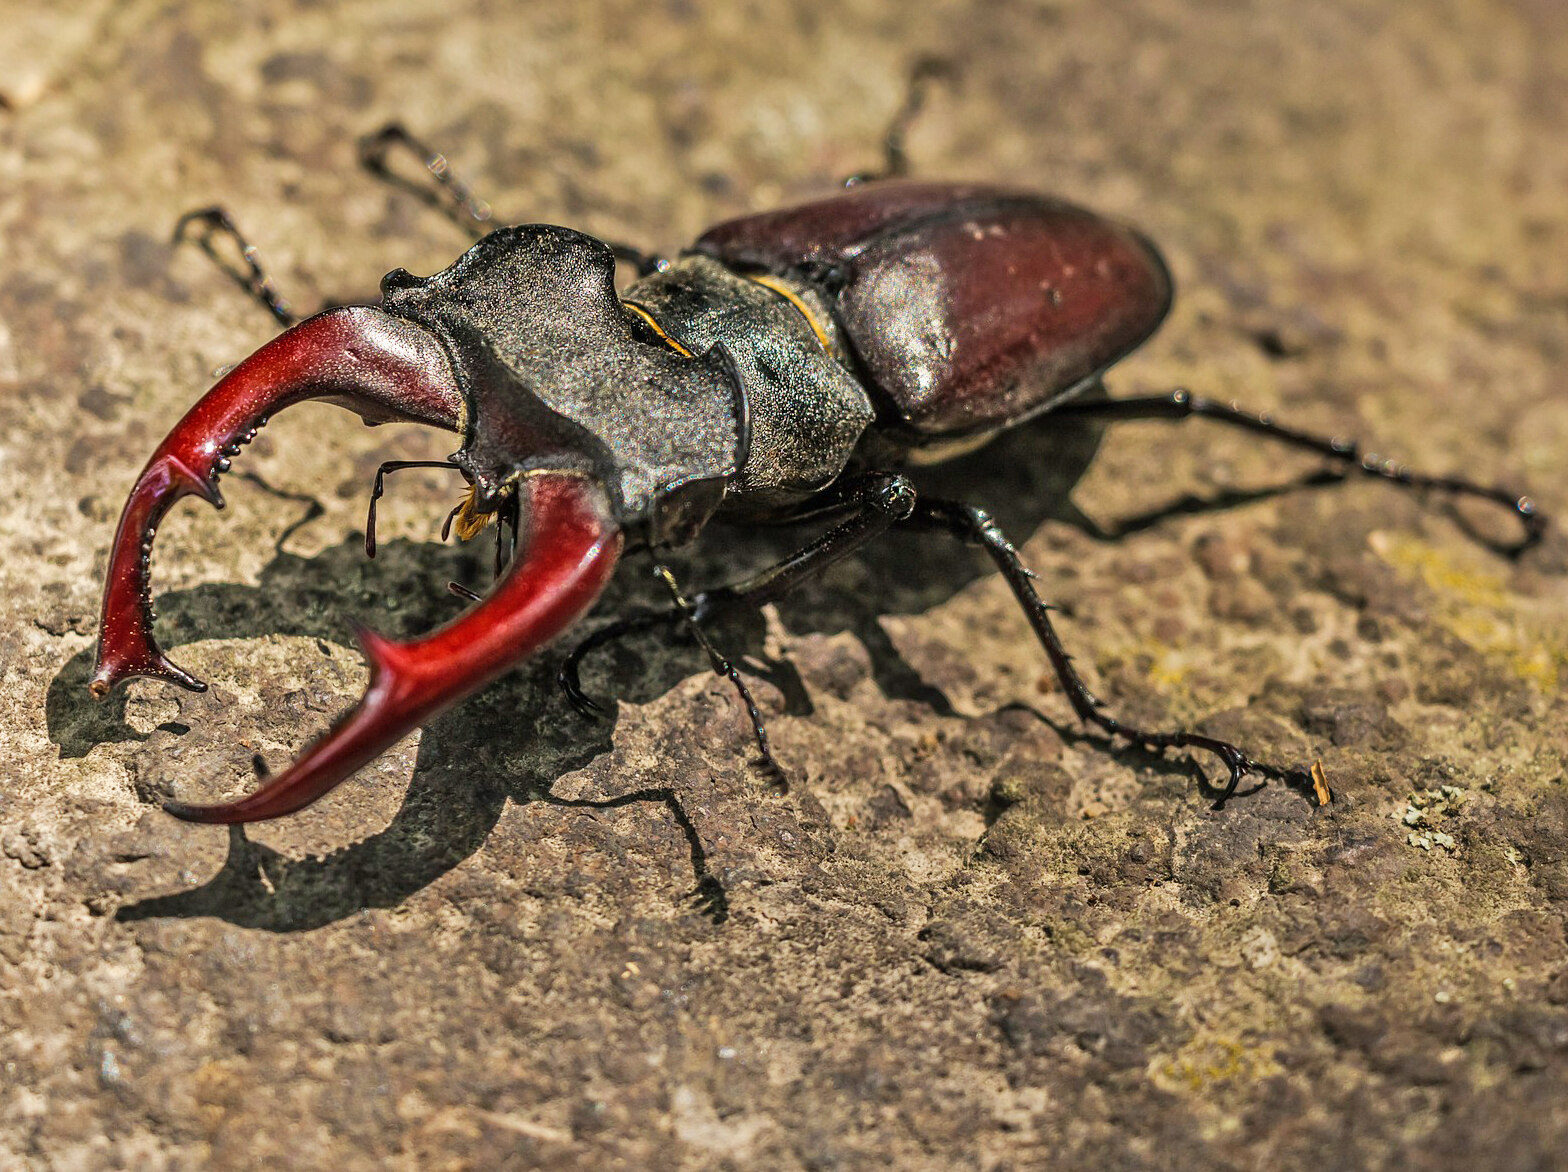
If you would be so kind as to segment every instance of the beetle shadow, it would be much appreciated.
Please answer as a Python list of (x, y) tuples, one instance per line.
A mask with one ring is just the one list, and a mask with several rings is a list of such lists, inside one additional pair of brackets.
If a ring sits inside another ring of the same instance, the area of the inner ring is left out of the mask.
[[(673, 790), (654, 788), (602, 800), (558, 799), (548, 792), (556, 780), (610, 750), (613, 721), (591, 721), (572, 711), (555, 682), (560, 650), (530, 660), (502, 681), (426, 724), (405, 799), (385, 829), (325, 856), (294, 860), (232, 829), (229, 854), (218, 874), (197, 888), (126, 904), (118, 919), (213, 916), (241, 926), (286, 933), (320, 927), (373, 907), (394, 907), (475, 853), (495, 829), (507, 800), (612, 808), (644, 800), (670, 809), (690, 847), (698, 903), (717, 921), (725, 916), (724, 892), (708, 869), (700, 838)], [(352, 614), (391, 613), (393, 638), (429, 629), (455, 614), (458, 605), (442, 586), (452, 575), (483, 582), (489, 558), (427, 543), (388, 541), (371, 564), (356, 536), (306, 559), (279, 549), (253, 586), (216, 582), (158, 595), (160, 641), (169, 649), (201, 641), (287, 635), (352, 644)], [(874, 681), (892, 698), (912, 699), (951, 714), (951, 702), (902, 658), (879, 621), (888, 614), (922, 614), (993, 570), (984, 556), (939, 534), (908, 534), (877, 541), (859, 555), (876, 589), (861, 595), (811, 582), (783, 602), (791, 629), (825, 633), (848, 632), (867, 647)], [(1099, 446), (1100, 425), (1046, 421), (1003, 434), (981, 454), (921, 476), (922, 492), (983, 504), (1019, 540), (1047, 520), (1061, 520), (1097, 537), (1115, 539), (1072, 507), (1068, 494)], [(127, 723), (123, 689), (98, 703), (87, 696), (94, 651), (86, 648), (61, 666), (46, 692), (46, 726), (62, 757), (80, 757), (104, 743), (150, 740)], [(815, 535), (802, 529), (729, 528), (686, 561), (685, 579), (696, 589), (734, 581), (787, 555)], [(700, 653), (652, 649), (633, 638), (609, 650), (616, 698), (644, 703), (664, 694), (703, 665)], [(762, 618), (742, 615), (732, 655), (745, 654), (784, 694), (786, 712), (810, 713), (810, 695), (790, 665), (762, 654)], [(601, 616), (668, 602), (651, 575), (619, 574), (598, 608)], [(1139, 529), (1169, 515), (1226, 508), (1296, 488), (1289, 485), (1207, 503), (1180, 501), (1136, 520)], [(182, 737), (189, 727), (171, 720), (157, 731)], [(951, 552), (934, 556), (932, 543)]]
[[(462, 722), (436, 720), (426, 728), (414, 774), (402, 807), (384, 831), (323, 856), (295, 859), (248, 838), (243, 826), (229, 826), (229, 850), (221, 869), (205, 883), (185, 891), (149, 897), (119, 908), (117, 922), (211, 916), (239, 926), (281, 933), (319, 928), (372, 908), (393, 908), (471, 856), (490, 836), (509, 797), (518, 802), (537, 800), (563, 808), (608, 810), (643, 802), (664, 805), (687, 842), (695, 884), (686, 899), (717, 925), (729, 919), (728, 895), (711, 869), (699, 833), (674, 788), (650, 787), (603, 799), (565, 799), (533, 788), (584, 764), (608, 747), (608, 735), (558, 758), (548, 754), (534, 768), (500, 782), (495, 772), (473, 770), (472, 755), (443, 742), (441, 726)], [(427, 755), (423, 744), (434, 732), (438, 746)]]
[[(557, 778), (585, 766), (611, 748), (612, 722), (586, 721), (571, 711), (554, 680), (555, 657), (543, 656), (425, 725), (408, 789), (398, 811), (382, 830), (322, 857), (290, 858), (232, 828), (227, 859), (216, 875), (197, 888), (127, 904), (116, 913), (122, 922), (163, 917), (213, 916), (246, 927), (286, 933), (320, 927), (373, 907), (394, 907), (475, 853), (492, 833), (508, 800), (612, 809), (641, 801), (665, 805), (689, 844), (699, 910), (721, 923), (728, 908), (722, 888), (708, 870), (702, 842), (673, 789), (647, 788), (605, 799), (562, 799), (548, 793)], [(308, 558), (280, 551), (262, 571), (256, 586), (211, 583), (157, 595), (159, 638), (178, 661), (178, 647), (198, 641), (287, 635), (352, 644), (352, 614), (387, 610), (383, 598), (398, 598), (389, 635), (405, 638), (451, 617), (462, 605), (441, 587), (456, 569), (467, 581), (481, 580), (480, 559), (429, 544), (394, 541), (381, 545), (376, 562), (365, 560), (360, 539), (352, 538)], [(72, 655), (51, 680), (45, 703), (47, 728), (62, 757), (81, 757), (98, 744), (153, 740), (126, 723), (126, 694), (119, 688), (101, 702), (88, 697), (94, 649)], [(642, 687), (657, 695), (691, 673), (670, 657), (652, 659)], [(185, 736), (190, 726), (173, 720), (158, 727), (166, 736)], [(143, 798), (155, 802), (167, 795), (146, 791)]]

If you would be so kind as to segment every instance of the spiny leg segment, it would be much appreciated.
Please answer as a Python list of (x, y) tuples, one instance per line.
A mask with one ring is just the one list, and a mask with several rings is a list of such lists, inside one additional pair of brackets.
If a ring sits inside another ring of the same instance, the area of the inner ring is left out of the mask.
[(1204, 418), (1246, 430), (1331, 459), (1339, 468), (1383, 479), (1416, 491), (1431, 490), (1472, 497), (1498, 504), (1512, 512), (1524, 529), (1520, 541), (1500, 547), (1499, 552), (1516, 557), (1540, 541), (1547, 525), (1533, 498), (1498, 486), (1488, 487), (1460, 477), (1431, 476), (1415, 472), (1407, 466), (1369, 451), (1356, 441), (1304, 432), (1278, 423), (1269, 414), (1248, 412), (1233, 404), (1224, 404), (1178, 388), (1166, 394), (1119, 399), (1097, 399), (1065, 403), (1051, 412), (1052, 417), (1090, 418), (1111, 422), (1133, 420), (1181, 421), (1190, 418)]
[[(429, 147), (399, 123), (393, 122), (360, 139), (358, 145), (360, 162), (371, 173), (412, 193), (441, 211), (476, 239), (493, 224), (493, 209), (491, 203), (475, 196), (471, 188), (456, 175), (446, 155)], [(634, 266), (640, 277), (668, 267), (668, 261), (632, 246), (607, 241), (618, 260)], [(389, 163), (388, 156), (395, 149), (412, 155), (430, 176), (435, 188), (424, 187), (398, 174)]]
[[(220, 205), (188, 212), (176, 222), (171, 243), (177, 245), (189, 238), (192, 226), (199, 230), (194, 237), (196, 243), (213, 262), (271, 314), (278, 323), (285, 327), (293, 326), (300, 320), (279, 292), (275, 282), (260, 261), (258, 251), (240, 231), (228, 211)], [(237, 248), (245, 268), (239, 269), (219, 255), (214, 241), (216, 237), (228, 238)]]

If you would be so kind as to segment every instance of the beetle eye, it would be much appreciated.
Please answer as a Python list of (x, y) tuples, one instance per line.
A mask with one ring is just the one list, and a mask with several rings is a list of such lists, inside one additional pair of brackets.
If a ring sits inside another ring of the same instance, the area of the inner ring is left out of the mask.
[(385, 275), (381, 281), (382, 292), (413, 288), (423, 285), (426, 279), (415, 276), (406, 269), (398, 267)]

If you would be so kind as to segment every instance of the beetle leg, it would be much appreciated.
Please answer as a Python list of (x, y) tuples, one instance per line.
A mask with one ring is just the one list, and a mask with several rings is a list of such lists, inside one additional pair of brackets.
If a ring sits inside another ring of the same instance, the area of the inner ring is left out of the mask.
[[(670, 611), (647, 612), (621, 619), (589, 635), (569, 653), (558, 672), (558, 682), (574, 707), (587, 716), (600, 716), (606, 710), (582, 691), (579, 672), (581, 663), (588, 653), (619, 638), (661, 625), (700, 624), (720, 607), (737, 604), (760, 606), (783, 595), (820, 573), (910, 516), (915, 500), (913, 484), (900, 473), (870, 473), (853, 481), (827, 508), (814, 511), (810, 516), (850, 514), (848, 518), (811, 543), (774, 566), (740, 583), (699, 594), (687, 610), (678, 606)], [(699, 632), (699, 641), (712, 656), (713, 651)]]
[(1049, 608), (1035, 590), (1033, 574), (1023, 565), (1016, 549), (985, 510), (950, 501), (921, 500), (916, 507), (912, 521), (926, 527), (943, 528), (968, 543), (981, 546), (998, 566), (1028, 618), (1077, 716), (1087, 724), (1094, 724), (1113, 738), (1119, 736), (1146, 749), (1191, 748), (1206, 750), (1220, 757), (1229, 772), (1228, 783), (1212, 808), (1221, 809), (1247, 773), (1254, 773), (1300, 785), (1310, 784), (1303, 772), (1283, 770), (1251, 759), (1237, 747), (1219, 739), (1184, 731), (1152, 732), (1130, 726), (1106, 714), (1102, 703), (1083, 682), (1049, 620)]
[(715, 674), (728, 679), (737, 691), (747, 711), (764, 764), (783, 793), (788, 790), (788, 779), (772, 752), (764, 722), (749, 688), (735, 666), (717, 650), (704, 631), (693, 606), (685, 597), (669, 568), (661, 563), (655, 566), (655, 573), (664, 583), (671, 594), (675, 609), (707, 656)]
[(1122, 399), (1100, 399), (1066, 403), (1049, 411), (1052, 417), (1092, 418), (1113, 421), (1140, 419), (1178, 421), (1193, 417), (1210, 419), (1261, 434), (1335, 460), (1341, 466), (1418, 490), (1433, 490), (1476, 497), (1499, 504), (1513, 512), (1524, 528), (1522, 540), (1500, 551), (1514, 557), (1540, 541), (1547, 523), (1531, 497), (1498, 487), (1487, 487), (1462, 478), (1427, 476), (1375, 453), (1365, 452), (1355, 441), (1306, 433), (1278, 424), (1267, 414), (1255, 414), (1196, 395), (1182, 388), (1166, 394)]
[(242, 823), (283, 816), (310, 804), (427, 720), (501, 676), (581, 617), (601, 593), (618, 559), (622, 540), (601, 485), (570, 473), (542, 473), (526, 480), (529, 541), (525, 555), (515, 558), (504, 576), (477, 606), (432, 633), (404, 644), (361, 629), (360, 640), (371, 667), (369, 688), (358, 704), (281, 773), (267, 778), (261, 788), (236, 801), (206, 807), (169, 802), (164, 809), (182, 819), (214, 823)]
[(890, 121), (883, 135), (883, 163), (880, 168), (858, 172), (844, 179), (843, 186), (850, 187), (869, 182), (905, 177), (909, 170), (906, 143), (907, 133), (923, 108), (933, 81), (955, 81), (957, 72), (952, 62), (942, 58), (925, 57), (918, 59), (911, 70), (903, 102)]
[(845, 504), (856, 509), (849, 518), (813, 542), (772, 567), (740, 583), (701, 595), (696, 605), (699, 620), (712, 606), (736, 599), (757, 606), (774, 600), (824, 571), (886, 531), (910, 518), (916, 507), (916, 495), (912, 482), (900, 473), (871, 473), (859, 479), (845, 496)]
[[(260, 262), (258, 251), (243, 235), (225, 208), (216, 206), (185, 213), (177, 222), (172, 235), (172, 244), (177, 245), (187, 239), (187, 229), (196, 224), (201, 230), (194, 240), (211, 260), (249, 294), (263, 305), (282, 326), (291, 327), (299, 320), (278, 290), (274, 281)], [(242, 270), (220, 257), (213, 243), (214, 237), (220, 235), (229, 238), (238, 249), (246, 268)]]
[(606, 715), (606, 708), (581, 690), (580, 662), (592, 650), (630, 634), (658, 626), (685, 625), (706, 654), (715, 673), (729, 680), (736, 689), (747, 711), (764, 764), (783, 788), (787, 790), (787, 777), (773, 753), (762, 717), (748, 686), (733, 663), (720, 653), (708, 637), (695, 613), (696, 607), (686, 599), (669, 568), (659, 563), (653, 569), (672, 595), (675, 604), (670, 610), (642, 612), (613, 622), (579, 642), (561, 663), (556, 679), (571, 704), (584, 716), (596, 718)]
[(106, 583), (97, 665), (90, 686), (94, 695), (102, 698), (117, 681), (138, 676), (158, 676), (198, 691), (205, 686), (168, 660), (152, 637), (149, 563), (156, 526), (179, 498), (195, 494), (222, 508), (218, 480), (236, 454), (278, 410), (309, 398), (331, 399), (354, 410), (371, 423), (404, 420), (461, 431), (465, 409), (446, 355), (432, 333), (371, 308), (348, 308), (323, 313), (282, 334), (232, 370), (188, 412), (156, 450), (129, 495), (113, 544)]
[[(470, 188), (455, 175), (446, 156), (426, 146), (399, 123), (393, 122), (361, 138), (357, 144), (360, 163), (374, 174), (412, 193), (431, 206), (437, 207), (476, 238), (482, 234), (481, 228), (491, 222), (493, 211), (489, 203), (474, 196)], [(415, 156), (436, 185), (434, 189), (420, 186), (392, 171), (386, 157), (394, 146)]]
[[(440, 210), (476, 239), (493, 224), (493, 209), (490, 203), (475, 196), (470, 188), (454, 174), (447, 156), (432, 149), (411, 134), (402, 124), (393, 122), (359, 139), (358, 148), (360, 163), (373, 174), (413, 194), (426, 203)], [(617, 260), (634, 265), (640, 278), (667, 269), (670, 261), (631, 246), (609, 242)], [(413, 155), (425, 169), (436, 187), (423, 186), (396, 173), (387, 161), (389, 153), (395, 147)]]
[(582, 689), (580, 675), (581, 662), (591, 651), (628, 635), (659, 626), (672, 626), (683, 619), (681, 613), (672, 609), (667, 611), (650, 611), (624, 617), (594, 632), (574, 646), (564, 659), (558, 671), (557, 682), (574, 708), (584, 716), (595, 718), (604, 716), (607, 710), (604, 706), (587, 695)]

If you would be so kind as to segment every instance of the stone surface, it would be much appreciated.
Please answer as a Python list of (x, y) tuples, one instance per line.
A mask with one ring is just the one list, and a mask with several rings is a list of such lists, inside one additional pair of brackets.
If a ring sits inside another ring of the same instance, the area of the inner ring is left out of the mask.
[[(385, 269), (437, 270), (464, 236), (414, 197), (355, 170), (354, 137), (398, 117), (445, 150), (503, 217), (549, 220), (670, 251), (716, 219), (816, 192), (866, 164), (915, 58), (949, 54), (962, 82), (935, 94), (909, 142), (918, 172), (1048, 188), (1139, 224), (1165, 247), (1181, 288), (1172, 321), (1113, 380), (1122, 395), (1184, 385), (1377, 443), (1423, 467), (1522, 485), (1558, 514), (1568, 511), (1568, 21), (1558, 0), (962, 3), (317, 5), (78, 4), (69, 18), (9, 0), (0, 67), (0, 591), (0, 1166), (46, 1169), (243, 1167), (422, 1168), (1548, 1168), (1568, 1145), (1568, 703), (1568, 548), (1560, 531), (1516, 563), (1487, 550), (1507, 522), (1364, 483), (1300, 488), (1315, 464), (1213, 427), (1134, 425), (1112, 434), (1067, 500), (1087, 439), (1015, 434), (942, 482), (997, 511), (1062, 609), (1063, 632), (1114, 711), (1234, 737), (1262, 756), (1323, 764), (1340, 800), (1326, 809), (1272, 784), (1212, 812), (1187, 760), (1103, 748), (1075, 725), (1003, 584), (973, 555), (936, 538), (896, 537), (781, 606), (718, 634), (757, 661), (754, 684), (794, 791), (770, 796), (734, 697), (689, 647), (636, 637), (589, 664), (588, 688), (621, 701), (614, 722), (586, 724), (554, 692), (550, 656), (437, 721), (307, 813), (240, 834), (174, 823), (156, 803), (241, 790), (253, 751), (280, 762), (321, 731), (364, 682), (348, 620), (407, 634), (452, 613), (447, 578), (481, 583), (485, 558), (434, 541), (457, 486), (421, 472), (394, 481), (376, 563), (357, 553), (368, 482), (379, 460), (443, 454), (440, 436), (367, 430), (325, 405), (288, 412), (245, 452), (225, 516), (184, 504), (159, 534), (157, 602), (175, 657), (214, 682), (201, 697), (141, 683), (99, 706), (86, 693), (100, 578), (117, 510), (140, 463), (188, 402), (272, 332), (268, 318), (195, 250), (166, 244), (178, 212), (223, 201), (300, 307), (368, 294)], [(705, 584), (788, 549), (791, 534), (714, 534), (685, 572)], [(657, 597), (634, 562), (604, 612)]]

